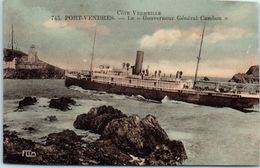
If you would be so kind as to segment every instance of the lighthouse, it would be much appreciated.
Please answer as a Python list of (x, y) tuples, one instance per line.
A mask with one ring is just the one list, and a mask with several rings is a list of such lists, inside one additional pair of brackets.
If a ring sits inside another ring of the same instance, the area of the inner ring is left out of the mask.
[(28, 62), (30, 63), (34, 63), (38, 61), (38, 58), (36, 49), (35, 45), (31, 45), (30, 49), (28, 53)]

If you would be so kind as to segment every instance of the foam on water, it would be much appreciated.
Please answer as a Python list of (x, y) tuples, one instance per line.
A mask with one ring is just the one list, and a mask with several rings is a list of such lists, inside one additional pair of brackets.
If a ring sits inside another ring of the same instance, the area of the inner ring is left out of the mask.
[(86, 90), (82, 89), (81, 87), (72, 85), (72, 86), (69, 87), (69, 89), (81, 92), (81, 93), (90, 94), (95, 94), (96, 96), (100, 96), (105, 97), (103, 96), (113, 97), (115, 99), (124, 99), (128, 98), (137, 100), (141, 101), (154, 102), (158, 102), (156, 101), (144, 98), (143, 96), (139, 95), (136, 96), (132, 95), (132, 96), (121, 95), (110, 93), (104, 92), (106, 91), (102, 91)]
[(197, 105), (185, 102), (181, 101), (172, 100), (167, 96), (165, 96), (161, 101), (161, 103), (166, 104), (177, 104), (189, 106), (195, 107), (193, 106), (199, 106), (201, 105)]
[(163, 103), (165, 103), (170, 102), (170, 98), (167, 96), (166, 96), (160, 101)]
[[(3, 103), (5, 103), (5, 109), (6, 115), (5, 113), (4, 123), (9, 126), (8, 129), (14, 131), (18, 132), (21, 137), (34, 140), (34, 141), (41, 142), (43, 137), (47, 136), (49, 134), (55, 132), (59, 132), (68, 129), (75, 131), (77, 134), (82, 135), (87, 139), (93, 140), (99, 137), (98, 135), (90, 133), (86, 131), (76, 129), (73, 127), (73, 123), (76, 118), (78, 114), (87, 113), (90, 109), (90, 108), (106, 104), (106, 102), (89, 100), (76, 100), (77, 104), (76, 106), (72, 106), (72, 110), (67, 111), (63, 112), (59, 110), (48, 107), (50, 99), (44, 98), (38, 98), (38, 102), (35, 105), (27, 106), (20, 110), (16, 112), (17, 104), (19, 100), (7, 100)], [(50, 115), (55, 115), (59, 121), (54, 121), (52, 122), (44, 120), (47, 116), (52, 116)], [(37, 130), (30, 132), (23, 129), (28, 127), (32, 127)]]
[(135, 96), (133, 96), (139, 100), (145, 100), (145, 98), (143, 96), (139, 95)]
[(88, 92), (86, 91), (88, 90), (85, 90), (78, 86), (73, 85), (68, 88), (70, 89), (81, 92), (82, 93)]
[(69, 87), (69, 89), (80, 92), (80, 93), (95, 94), (104, 94), (105, 92), (104, 93), (93, 90), (86, 90), (78, 86), (73, 85)]

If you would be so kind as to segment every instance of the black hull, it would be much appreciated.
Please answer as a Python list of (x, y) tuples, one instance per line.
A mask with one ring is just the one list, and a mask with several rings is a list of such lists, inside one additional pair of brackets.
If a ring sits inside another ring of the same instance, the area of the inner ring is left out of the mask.
[(259, 104), (259, 98), (247, 98), (238, 96), (238, 95), (230, 96), (218, 94), (215, 95), (211, 93), (193, 92), (178, 91), (172, 92), (153, 89), (149, 89), (140, 87), (136, 87), (122, 86), (109, 83), (105, 84), (103, 83), (99, 83), (82, 79), (78, 79), (74, 78), (66, 77), (65, 81), (65, 85), (68, 87), (73, 85), (78, 86), (84, 89), (89, 90), (104, 91), (108, 93), (121, 94), (130, 96), (135, 95), (140, 95), (147, 99), (153, 100), (160, 101), (166, 96), (173, 100), (181, 101), (191, 103), (202, 105), (217, 107), (229, 107), (240, 110), (251, 108), (255, 105)]

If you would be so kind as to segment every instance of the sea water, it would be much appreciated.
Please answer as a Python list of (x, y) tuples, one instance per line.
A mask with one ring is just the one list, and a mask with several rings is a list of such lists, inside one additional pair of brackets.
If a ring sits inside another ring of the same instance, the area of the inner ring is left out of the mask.
[[(87, 113), (93, 107), (97, 107), (103, 105), (110, 105), (128, 115), (137, 114), (142, 117), (151, 114), (155, 116), (161, 126), (167, 133), (170, 139), (181, 140), (184, 144), (188, 157), (184, 164), (189, 165), (256, 165), (260, 163), (260, 135), (259, 124), (260, 118), (259, 111), (249, 113), (245, 113), (229, 108), (219, 108), (203, 106), (170, 100), (166, 96), (161, 102), (157, 102), (144, 99), (142, 96), (129, 96), (110, 94), (104, 92), (100, 92), (85, 90), (75, 86), (68, 88), (65, 87), (64, 80), (8, 80), (4, 79), (4, 113), (3, 111), (4, 124), (10, 126), (6, 129), (18, 132), (18, 135), (24, 138), (43, 143), (48, 133), (59, 132), (66, 129), (72, 130), (86, 139), (92, 141), (100, 137), (98, 135), (73, 128), (73, 124), (78, 114)], [(71, 110), (64, 112), (54, 109), (48, 107), (50, 99), (56, 97), (62, 96), (69, 96), (75, 99), (77, 103)], [(18, 102), (25, 96), (37, 96), (38, 102), (34, 105), (28, 106), (21, 110), (17, 110)], [(50, 122), (43, 119), (50, 115), (55, 115), (59, 121)], [(28, 127), (32, 127), (37, 130), (30, 132), (23, 129)]]

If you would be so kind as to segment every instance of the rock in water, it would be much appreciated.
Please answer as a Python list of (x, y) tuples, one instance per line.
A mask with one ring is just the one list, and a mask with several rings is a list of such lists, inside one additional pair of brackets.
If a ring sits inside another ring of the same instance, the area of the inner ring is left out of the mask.
[(93, 148), (94, 147), (92, 151), (89, 151), (87, 152), (89, 156), (92, 156), (92, 159), (100, 163), (98, 164), (105, 165), (137, 165), (136, 163), (131, 161), (133, 159), (128, 154), (120, 150), (112, 141), (113, 140), (99, 140), (97, 141), (92, 143)]
[(142, 119), (138, 115), (133, 115), (133, 116), (112, 120), (107, 126), (101, 136), (101, 139), (113, 139), (113, 142), (122, 150), (133, 155), (137, 156), (144, 157), (150, 154), (156, 147), (158, 145), (164, 144), (169, 142), (169, 139), (166, 133), (160, 126), (155, 117), (151, 115), (147, 115), (146, 117)]
[(58, 109), (62, 111), (65, 111), (70, 110), (70, 105), (74, 105), (76, 104), (75, 100), (71, 99), (73, 98), (65, 97), (60, 97), (62, 98), (52, 99), (51, 100), (49, 106), (50, 108), (54, 108)]
[[(162, 165), (175, 165), (180, 163), (187, 158), (184, 146), (181, 141), (170, 141), (165, 131), (161, 127), (155, 117), (151, 115), (147, 115), (145, 118), (141, 118), (137, 115), (133, 115), (128, 117), (121, 112), (122, 111), (117, 110), (110, 106), (102, 106), (97, 108), (93, 108), (86, 114), (82, 114), (78, 116), (74, 123), (74, 127), (87, 130), (91, 130), (93, 132), (101, 134), (100, 140), (96, 141), (99, 142), (106, 143), (106, 147), (116, 146), (117, 149), (126, 154), (139, 158), (146, 158), (146, 164), (151, 165), (155, 164)], [(105, 152), (104, 146), (100, 145), (100, 143), (96, 144), (101, 147)], [(158, 159), (157, 155), (162, 155), (162, 158)], [(126, 158), (119, 152), (120, 157)], [(136, 164), (136, 162), (131, 162), (131, 164)], [(115, 147), (111, 149), (116, 150)], [(100, 159), (103, 155), (99, 157)]]
[(173, 165), (178, 165), (183, 162), (187, 158), (184, 146), (182, 142), (180, 141), (173, 140), (169, 142), (168, 142), (166, 146), (165, 144), (156, 146), (156, 148), (150, 155), (146, 157), (145, 162), (146, 165), (154, 165), (152, 166), (162, 165), (166, 166)]
[(51, 122), (56, 121), (58, 120), (56, 116), (55, 115), (53, 116), (48, 116), (45, 118), (43, 119), (49, 121)]
[(29, 133), (31, 133), (37, 131), (35, 128), (31, 127), (26, 127), (22, 129), (25, 130), (29, 131)]
[(22, 108), (22, 107), (30, 105), (34, 105), (37, 101), (36, 97), (24, 97), (24, 99), (20, 101), (19, 100), (19, 104), (18, 108)]
[(252, 65), (246, 73), (240, 73), (236, 74), (232, 77), (233, 78), (229, 80), (229, 82), (244, 83), (259, 83), (259, 66), (257, 65), (253, 66)]
[(210, 79), (209, 78), (205, 76), (204, 78), (203, 76), (203, 81), (210, 81)]
[[(97, 140), (107, 144), (107, 147), (115, 145), (117, 149), (126, 154), (139, 158), (146, 158), (146, 164), (171, 165), (176, 165), (182, 163), (187, 157), (184, 146), (181, 141), (170, 141), (166, 133), (160, 126), (158, 122), (155, 117), (151, 115), (147, 115), (146, 117), (141, 119), (138, 115), (135, 115), (128, 117), (120, 111), (113, 108), (109, 106), (102, 106), (97, 108), (93, 108), (86, 114), (82, 114), (78, 116), (74, 123), (74, 127), (82, 129), (89, 130), (93, 132), (101, 134), (100, 140)], [(162, 158), (158, 160), (157, 155), (162, 155)], [(131, 164), (135, 164), (135, 162), (131, 162)], [(113, 150), (117, 150), (114, 147)], [(99, 157), (102, 158), (103, 155)]]
[(8, 125), (4, 124), (3, 127), (3, 129), (5, 129), (9, 127)]
[(74, 127), (78, 129), (89, 130), (92, 132), (100, 134), (102, 134), (103, 130), (104, 130), (108, 123), (114, 119), (122, 118), (127, 116), (124, 114), (119, 110), (115, 109), (111, 106), (101, 106), (99, 107), (90, 109), (90, 111), (86, 114), (82, 114), (77, 116), (76, 120), (74, 122)]
[(257, 65), (253, 66), (252, 65), (246, 73), (248, 75), (252, 75), (256, 77), (259, 77), (259, 66)]

